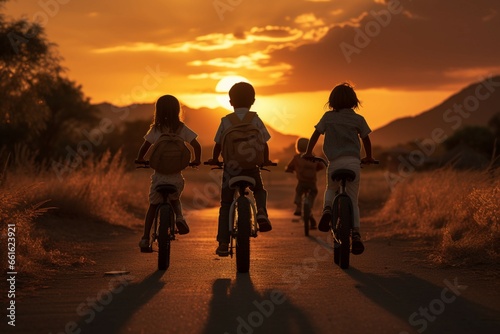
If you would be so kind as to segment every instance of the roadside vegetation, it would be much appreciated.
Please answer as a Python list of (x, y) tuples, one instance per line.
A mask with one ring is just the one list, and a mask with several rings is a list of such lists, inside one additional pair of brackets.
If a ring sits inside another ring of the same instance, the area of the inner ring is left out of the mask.
[[(36, 171), (37, 168), (27, 160), (9, 170), (4, 169), (0, 189), (0, 228), (1, 244), (6, 245), (8, 225), (15, 226), (15, 238), (16, 270), (26, 275), (40, 275), (54, 267), (83, 264), (89, 260), (84, 257), (74, 256), (66, 253), (57, 247), (58, 240), (49, 240), (45, 230), (39, 226), (42, 219), (51, 219), (64, 224), (64, 219), (75, 219), (101, 222), (105, 224), (123, 225), (129, 227), (140, 222), (133, 213), (143, 211), (141, 204), (145, 205), (144, 201), (138, 201), (128, 187), (130, 173), (126, 172), (124, 164), (119, 154), (113, 155), (106, 153), (94, 163), (90, 160), (82, 167), (61, 179), (52, 171)], [(2, 259), (3, 270), (7, 268), (7, 247), (1, 247), (0, 255)]]
[(375, 217), (380, 230), (387, 236), (394, 236), (414, 238), (434, 238), (438, 246), (430, 256), (433, 261), (440, 264), (451, 265), (480, 264), (497, 263), (500, 258), (500, 193), (500, 180), (498, 176), (498, 170), (487, 171), (458, 171), (447, 168), (433, 171), (415, 173), (405, 181), (398, 184), (393, 190), (384, 206)]

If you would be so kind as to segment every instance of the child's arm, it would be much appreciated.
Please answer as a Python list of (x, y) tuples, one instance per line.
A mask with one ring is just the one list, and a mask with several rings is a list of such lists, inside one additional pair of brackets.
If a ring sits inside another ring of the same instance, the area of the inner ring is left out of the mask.
[(294, 163), (296, 158), (294, 157), (289, 163), (286, 167), (285, 170), (285, 172), (289, 173), (293, 173), (295, 170), (295, 163)]
[(219, 156), (221, 153), (221, 144), (217, 143), (214, 146), (213, 151), (212, 158), (208, 160), (208, 164), (213, 165), (218, 165), (219, 163)]
[(363, 163), (370, 163), (375, 161), (372, 156), (372, 150), (371, 141), (369, 135), (365, 136), (367, 137), (362, 138), (362, 140), (364, 148), (366, 155), (366, 157), (362, 158), (361, 161)]
[(309, 142), (306, 151), (303, 156), (304, 157), (313, 157), (313, 156), (312, 152), (321, 134), (316, 130), (315, 130), (311, 136), (311, 137), (309, 140)]
[(266, 141), (264, 148), (264, 162), (265, 160), (264, 165), (266, 165), (271, 164), (272, 162), (269, 158), (269, 147), (267, 142)]
[(144, 141), (139, 150), (137, 157), (136, 162), (144, 162), (144, 156), (152, 144), (150, 142), (146, 141)]
[(194, 152), (194, 159), (191, 163), (192, 165), (196, 165), (197, 166), (201, 164), (201, 146), (195, 137), (190, 143), (190, 144), (193, 148)]

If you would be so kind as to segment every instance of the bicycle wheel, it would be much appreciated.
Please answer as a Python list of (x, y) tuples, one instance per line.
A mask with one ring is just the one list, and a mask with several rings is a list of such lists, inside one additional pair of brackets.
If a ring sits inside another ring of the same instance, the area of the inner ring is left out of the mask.
[(238, 228), (236, 238), (236, 261), (237, 271), (241, 273), (246, 273), (249, 271), (250, 261), (250, 240), (251, 218), (251, 206), (249, 201), (250, 200), (243, 196), (238, 198), (237, 203), (237, 224)]
[(303, 204), (302, 209), (302, 215), (304, 226), (304, 230), (305, 236), (309, 236), (310, 221), (311, 211), (308, 198), (307, 199), (307, 194), (304, 194)]
[(170, 261), (170, 255), (171, 241), (170, 236), (171, 230), (171, 226), (174, 222), (174, 217), (172, 208), (168, 205), (162, 205), (159, 210), (158, 217), (159, 218), (158, 225), (158, 270), (165, 270), (169, 267)]
[(338, 211), (337, 232), (340, 243), (339, 265), (343, 269), (349, 268), (350, 252), (351, 241), (350, 238), (350, 233), (352, 225), (352, 204), (350, 198), (346, 195), (340, 195), (338, 198)]
[(339, 213), (338, 215), (338, 198), (337, 196), (334, 200), (332, 207), (333, 208), (332, 213), (332, 224), (333, 228), (330, 231), (332, 235), (333, 243), (334, 260), (334, 264), (339, 265), (340, 259), (340, 243), (339, 243), (337, 231)]

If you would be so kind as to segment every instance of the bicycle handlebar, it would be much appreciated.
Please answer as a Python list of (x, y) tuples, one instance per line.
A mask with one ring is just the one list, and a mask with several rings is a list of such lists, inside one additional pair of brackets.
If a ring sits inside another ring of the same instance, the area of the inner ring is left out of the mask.
[[(302, 157), (305, 159), (309, 161), (317, 162), (321, 162), (322, 163), (327, 167), (328, 167), (328, 162), (324, 159), (320, 157), (314, 156), (312, 157)], [(361, 162), (361, 165), (368, 165), (373, 164), (377, 165), (381, 163), (380, 162), (379, 160), (373, 160), (373, 161), (368, 163), (364, 162)]]
[[(147, 161), (135, 160), (134, 163), (138, 165), (136, 168), (151, 168), (149, 164), (149, 161)], [(198, 165), (191, 162), (187, 165), (190, 167), (194, 168), (198, 166)]]
[[(211, 169), (223, 169), (224, 163), (219, 161), (219, 162), (215, 164), (208, 161), (203, 162), (204, 165), (213, 166), (217, 166), (213, 168)], [(264, 167), (269, 166), (277, 166), (278, 164), (274, 162), (272, 162), (270, 163), (261, 165), (259, 168), (261, 170), (265, 170), (270, 171)]]

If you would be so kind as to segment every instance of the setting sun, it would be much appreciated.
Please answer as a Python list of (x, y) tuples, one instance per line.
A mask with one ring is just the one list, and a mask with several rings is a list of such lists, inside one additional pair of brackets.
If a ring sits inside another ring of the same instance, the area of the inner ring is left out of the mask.
[(230, 111), (234, 110), (233, 109), (229, 101), (229, 98), (227, 94), (231, 87), (235, 84), (239, 82), (246, 82), (251, 83), (248, 79), (244, 77), (235, 75), (231, 75), (223, 78), (218, 82), (215, 88), (216, 96), (217, 101), (220, 106)]

